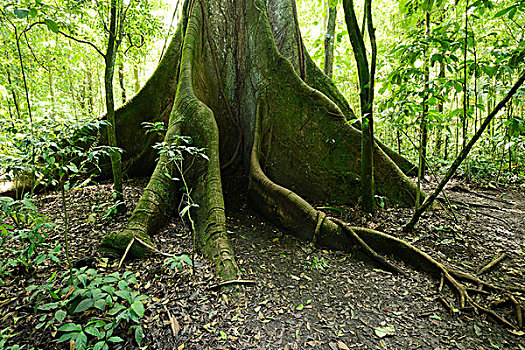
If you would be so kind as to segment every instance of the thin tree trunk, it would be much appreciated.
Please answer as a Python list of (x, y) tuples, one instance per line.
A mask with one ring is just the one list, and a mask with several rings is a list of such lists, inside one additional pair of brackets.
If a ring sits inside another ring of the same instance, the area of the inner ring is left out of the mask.
[(87, 71), (86, 69), (87, 89), (87, 104), (88, 110), (90, 114), (93, 114), (94, 110), (94, 92), (93, 81), (92, 72), (89, 66), (88, 67)]
[[(18, 97), (16, 90), (11, 78), (10, 70), (8, 66), (9, 65), (5, 65), (6, 77), (7, 75), (8, 83), (10, 88), (13, 101), (16, 111), (18, 119), (21, 119), (21, 115)], [(7, 50), (6, 53), (7, 55)]]
[[(428, 107), (427, 100), (428, 102), (429, 76), (429, 47), (427, 46), (424, 53), (424, 92), (422, 104), (422, 112), (420, 126), (420, 136), (419, 159), (419, 164), (417, 182), (418, 190), (421, 190), (421, 181), (425, 178), (426, 166), (427, 143), (428, 135), (427, 121), (428, 115)], [(430, 34), (430, 14), (427, 10), (425, 17), (426, 33), (427, 39)], [(415, 207), (417, 209), (420, 203), (420, 191), (417, 192)]]
[(126, 90), (124, 78), (124, 68), (123, 57), (122, 59), (118, 66), (118, 73), (119, 83), (121, 90), (121, 96), (122, 104), (126, 103)]
[(70, 75), (66, 75), (69, 77), (67, 78), (70, 92), (70, 95), (71, 99), (70, 104), (72, 104), (73, 108), (73, 109), (75, 120), (79, 121), (78, 120), (78, 116), (76, 99), (74, 86), (72, 81)]
[(140, 91), (140, 86), (139, 73), (139, 69), (137, 64), (134, 64), (133, 68), (134, 78), (134, 92), (137, 93)]
[[(438, 128), (436, 132), (436, 142), (434, 155), (439, 157), (441, 156), (442, 140), (442, 135), (443, 131)], [(445, 68), (444, 70), (445, 65), (442, 61), (440, 64), (440, 69), (438, 77), (441, 85), (441, 81), (445, 78)], [(438, 112), (441, 117), (443, 116), (444, 106), (444, 102), (440, 99), (439, 98), (437, 108)], [(444, 118), (441, 119), (444, 120)]]
[[(108, 124), (107, 130), (109, 146), (116, 148), (117, 144), (115, 122), (115, 114), (113, 88), (113, 80), (116, 55), (118, 48), (118, 42), (116, 37), (117, 25), (117, 0), (111, 0), (110, 19), (110, 26), (107, 49), (105, 56), (105, 65), (104, 80), (106, 104)], [(113, 150), (110, 155), (113, 175), (115, 202), (119, 204), (117, 207), (120, 212), (124, 211), (125, 207), (123, 201), (123, 181), (121, 159), (119, 151)]]
[(468, 85), (467, 62), (468, 40), (468, 11), (469, 3), (470, 2), (466, 1), (465, 10), (465, 23), (464, 28), (465, 32), (464, 41), (464, 57), (463, 64), (464, 64), (463, 71), (463, 107), (462, 130), (462, 147), (465, 148), (466, 144), (467, 134), (468, 112), (469, 103), (468, 96)]
[(334, 53), (335, 36), (335, 32), (337, 13), (337, 8), (338, 0), (327, 0), (328, 15), (328, 19), (326, 29), (324, 44), (325, 51), (324, 72), (327, 76), (331, 78), (333, 73)]
[(48, 59), (48, 76), (49, 92), (52, 104), (54, 105), (56, 102), (54, 83), (53, 66)]
[(398, 153), (401, 154), (401, 146), (402, 142), (401, 138), (401, 134), (399, 130), (400, 126), (396, 128), (396, 137), (397, 141)]
[[(24, 87), (27, 106), (28, 114), (30, 125), (30, 133), (32, 138), (34, 138), (34, 127), (29, 92), (23, 60), (20, 44), (20, 39), (17, 29), (13, 24), (19, 61), (21, 69)], [(31, 177), (30, 181), (34, 184), (36, 181), (36, 170), (34, 166), (35, 160), (35, 147), (33, 141), (31, 144)], [(30, 193), (32, 196), (34, 192), (34, 186), (31, 186)]]
[(373, 77), (375, 74), (375, 60), (376, 50), (375, 37), (372, 19), (371, 6), (371, 0), (365, 1), (365, 14), (368, 24), (368, 32), (371, 40), (372, 48), (372, 66), (369, 66), (366, 50), (363, 37), (360, 32), (355, 13), (353, 0), (343, 0), (343, 4), (348, 31), (354, 54), (358, 70), (362, 123), (361, 128), (362, 132), (361, 143), (361, 193), (362, 207), (365, 212), (371, 212), (375, 210), (374, 187), (373, 163)]

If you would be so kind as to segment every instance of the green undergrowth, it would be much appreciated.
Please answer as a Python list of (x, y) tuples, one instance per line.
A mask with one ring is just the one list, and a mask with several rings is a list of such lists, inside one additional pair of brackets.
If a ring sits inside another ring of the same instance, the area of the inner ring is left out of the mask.
[(57, 343), (75, 343), (75, 349), (112, 349), (112, 344), (124, 342), (123, 336), (130, 336), (132, 332), (136, 343), (139, 347), (144, 336), (141, 320), (146, 312), (143, 301), (149, 297), (134, 290), (133, 286), (138, 282), (135, 274), (129, 271), (124, 272), (100, 273), (91, 268), (84, 267), (80, 269), (74, 269), (74, 283), (70, 286), (68, 273), (63, 273), (60, 279), (55, 272), (43, 285), (32, 285), (27, 288), (31, 294), (29, 300), (34, 303), (35, 314), (38, 319), (37, 329), (43, 328), (52, 332), (58, 332), (59, 336)]

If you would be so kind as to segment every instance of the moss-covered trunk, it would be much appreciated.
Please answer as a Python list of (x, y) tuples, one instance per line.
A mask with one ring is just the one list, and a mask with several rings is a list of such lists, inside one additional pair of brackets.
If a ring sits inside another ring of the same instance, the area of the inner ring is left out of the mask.
[[(175, 193), (180, 186), (164, 174), (180, 178), (176, 166), (163, 154), (155, 164), (157, 153), (150, 148), (155, 138), (144, 133), (141, 122), (163, 121), (168, 128), (164, 140), (169, 145), (180, 135), (191, 136), (196, 147), (205, 149), (207, 162), (200, 157), (186, 159), (184, 176), (191, 188), (192, 199), (198, 206), (191, 209), (196, 224), (197, 248), (215, 263), (219, 275), (226, 279), (239, 278), (239, 270), (226, 232), (221, 172), (236, 169), (250, 178), (250, 197), (254, 205), (264, 214), (272, 216), (299, 237), (310, 240), (315, 232), (321, 237), (332, 237), (318, 241), (338, 250), (349, 248), (351, 240), (333, 238), (334, 223), (320, 222), (320, 215), (310, 211), (307, 200), (353, 203), (359, 199), (360, 150), (361, 132), (347, 122), (355, 119), (352, 109), (334, 85), (311, 60), (304, 49), (294, 17), (292, 0), (277, 0), (266, 2), (259, 0), (186, 0), (183, 19), (158, 69), (142, 90), (116, 113), (120, 147), (125, 148), (124, 159), (129, 175), (153, 171), (150, 181), (125, 230), (108, 235), (102, 244), (103, 249), (122, 252), (133, 237), (137, 237), (129, 253), (140, 257), (149, 251), (140, 241), (152, 244), (149, 238), (174, 212), (181, 197)], [(410, 164), (383, 145), (376, 146), (374, 152), (377, 192), (398, 204), (413, 205), (417, 189), (399, 168), (396, 162), (406, 171)], [(290, 196), (301, 199), (301, 209), (285, 203)], [(304, 213), (305, 221), (297, 225), (292, 222)], [(396, 158), (394, 162), (384, 150)]]

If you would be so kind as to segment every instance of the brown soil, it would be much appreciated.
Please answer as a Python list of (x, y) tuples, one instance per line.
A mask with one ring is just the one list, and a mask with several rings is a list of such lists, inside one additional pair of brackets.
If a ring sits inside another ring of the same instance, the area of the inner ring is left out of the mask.
[[(238, 294), (235, 300), (211, 289), (217, 282), (209, 263), (198, 255), (196, 275), (192, 276), (189, 270), (175, 272), (164, 267), (162, 255), (139, 261), (127, 261), (121, 269), (136, 272), (139, 276), (138, 291), (149, 296), (146, 304), (144, 349), (470, 349), (510, 349), (525, 350), (525, 338), (512, 333), (489, 318), (464, 310), (451, 316), (437, 298), (437, 281), (424, 274), (404, 265), (410, 273), (409, 277), (394, 275), (361, 260), (360, 252), (330, 252), (313, 244), (299, 241), (258, 217), (247, 204), (243, 195), (245, 187), (225, 180), (228, 194), (227, 209), (228, 227), (245, 279), (256, 280), (256, 285), (247, 285), (243, 294)], [(482, 277), (494, 284), (524, 285), (525, 261), (525, 195), (512, 190), (469, 189), (466, 184), (455, 183), (446, 190), (458, 220), (455, 224), (451, 215), (441, 210), (425, 215), (413, 234), (402, 233), (399, 228), (409, 219), (410, 209), (387, 208), (372, 216), (363, 216), (357, 209), (350, 207), (338, 208), (344, 212), (326, 209), (327, 215), (338, 216), (354, 224), (359, 224), (400, 236), (447, 264), (472, 273), (503, 252), (509, 257)], [(118, 261), (104, 268), (97, 246), (106, 233), (122, 226), (128, 218), (102, 219), (103, 210), (97, 211), (104, 203), (110, 203), (109, 185), (91, 186), (69, 194), (71, 213), (71, 248), (76, 265), (96, 266), (101, 272), (115, 269)], [(0, 329), (11, 328), (12, 337), (7, 344), (22, 344), (41, 349), (63, 349), (69, 347), (55, 342), (61, 334), (35, 329), (37, 319), (25, 288), (29, 285), (43, 283), (55, 269), (65, 270), (65, 257), (60, 267), (52, 264), (28, 276), (20, 276), (9, 279), (0, 288)], [(177, 219), (152, 239), (161, 251), (176, 254), (191, 251), (191, 239), (185, 226)], [(41, 210), (53, 220), (60, 221), (60, 203), (56, 193), (39, 197)], [(125, 191), (129, 209), (139, 199), (145, 180), (128, 181)], [(114, 349), (137, 349), (131, 332), (122, 329), (120, 336), (126, 341), (115, 345)], [(166, 307), (181, 327), (175, 335), (169, 323)], [(379, 338), (378, 327), (393, 329), (392, 334)], [(497, 310), (505, 317), (512, 320), (512, 308)], [(62, 236), (58, 233), (50, 239), (62, 241)], [(90, 215), (97, 219), (94, 223), (87, 220)]]

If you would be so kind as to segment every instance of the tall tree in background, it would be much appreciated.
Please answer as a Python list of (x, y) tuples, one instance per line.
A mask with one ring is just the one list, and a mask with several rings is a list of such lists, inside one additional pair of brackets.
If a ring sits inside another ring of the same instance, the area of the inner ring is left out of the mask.
[(101, 18), (104, 18), (103, 13), (107, 11), (108, 15), (108, 22), (103, 22), (103, 25), (107, 32), (107, 40), (105, 52), (97, 47), (93, 42), (82, 40), (75, 36), (56, 30), (61, 34), (73, 40), (90, 45), (93, 48), (104, 58), (104, 85), (106, 112), (108, 124), (107, 131), (107, 144), (113, 148), (110, 156), (114, 188), (114, 197), (118, 212), (123, 213), (126, 209), (123, 194), (123, 179), (121, 155), (117, 149), (118, 145), (116, 131), (115, 110), (114, 87), (113, 81), (117, 54), (125, 34), (125, 30), (124, 26), (126, 19), (126, 15), (131, 5), (131, 1), (125, 6), (123, 0), (111, 0), (108, 8), (104, 6), (97, 8)]
[[(124, 34), (124, 24), (129, 4), (126, 8), (121, 0), (111, 0), (109, 15), (109, 28), (106, 52), (104, 55), (105, 64), (104, 81), (106, 101), (106, 111), (109, 124), (107, 129), (109, 146), (116, 148), (117, 146), (115, 112), (115, 107), (113, 83), (116, 56)], [(111, 154), (111, 161), (113, 176), (115, 202), (116, 200), (118, 212), (122, 212), (126, 209), (123, 199), (123, 183), (121, 156), (118, 151), (113, 150)]]
[(335, 35), (335, 31), (337, 15), (337, 7), (339, 0), (329, 0), (326, 2), (327, 14), (326, 29), (325, 33), (324, 44), (324, 51), (325, 55), (324, 66), (324, 72), (327, 76), (331, 78), (333, 73), (334, 53)]
[[(428, 115), (429, 107), (428, 107), (430, 75), (430, 61), (429, 57), (430, 53), (430, 12), (427, 10), (424, 15), (425, 17), (424, 24), (425, 22), (426, 46), (423, 52), (423, 94), (420, 124), (419, 147), (419, 158), (417, 182), (418, 188), (421, 188), (421, 181), (424, 179), (426, 170), (426, 164), (428, 136)], [(417, 210), (420, 204), (420, 199), (419, 194), (416, 198), (415, 209)]]
[(359, 28), (355, 12), (353, 0), (343, 0), (343, 4), (348, 32), (353, 50), (358, 72), (360, 102), (362, 119), (361, 126), (362, 135), (361, 144), (361, 193), (362, 207), (365, 212), (371, 212), (375, 210), (374, 168), (374, 150), (373, 113), (374, 88), (377, 49), (372, 17), (372, 0), (365, 0), (364, 13), (364, 20), (370, 40), (371, 48), (371, 57), (369, 62), (363, 35)]

